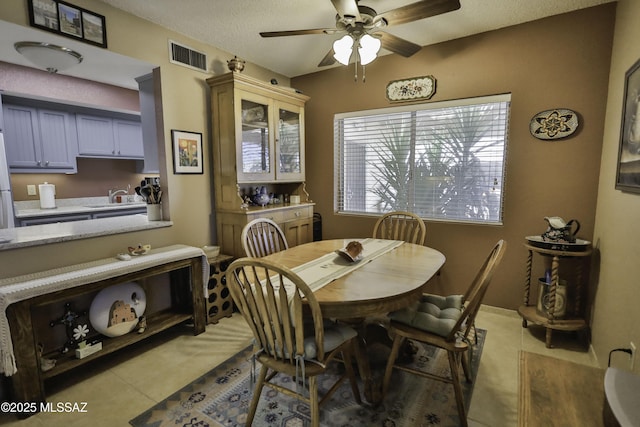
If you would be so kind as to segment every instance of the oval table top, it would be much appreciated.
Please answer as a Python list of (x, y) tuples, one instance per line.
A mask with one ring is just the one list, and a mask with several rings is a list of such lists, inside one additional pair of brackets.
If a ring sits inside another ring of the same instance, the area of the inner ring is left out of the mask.
[[(404, 243), (396, 248), (370, 261), (351, 272), (326, 285), (314, 293), (322, 309), (323, 316), (344, 319), (358, 318), (393, 311), (407, 306), (410, 302), (415, 301), (424, 290), (424, 286), (438, 271), (445, 262), (445, 256), (435, 249), (411, 243)], [(263, 258), (293, 268), (345, 247), (350, 241), (359, 239), (335, 239), (306, 243), (265, 257)]]

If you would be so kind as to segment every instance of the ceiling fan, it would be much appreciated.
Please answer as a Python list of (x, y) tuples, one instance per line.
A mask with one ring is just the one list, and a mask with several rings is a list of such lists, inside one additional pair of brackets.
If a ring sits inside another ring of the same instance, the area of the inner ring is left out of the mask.
[[(379, 14), (370, 7), (358, 4), (359, 0), (331, 0), (337, 12), (335, 28), (328, 28), (265, 32), (259, 33), (263, 37), (275, 37), (316, 34), (328, 34), (345, 33), (349, 35), (355, 40), (359, 40), (366, 34), (380, 40), (382, 47), (390, 51), (406, 57), (410, 57), (422, 48), (421, 46), (381, 30), (388, 26), (408, 23), (456, 10), (460, 8), (460, 0), (423, 0)], [(328, 66), (335, 63), (334, 50), (332, 48), (317, 66)]]

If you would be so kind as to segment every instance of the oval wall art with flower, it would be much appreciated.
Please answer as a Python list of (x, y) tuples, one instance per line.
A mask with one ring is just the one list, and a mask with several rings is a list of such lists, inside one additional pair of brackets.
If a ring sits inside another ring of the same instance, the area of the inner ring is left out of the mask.
[(579, 122), (577, 113), (568, 109), (554, 109), (552, 110), (546, 110), (538, 113), (531, 119), (530, 126), (530, 133), (535, 137), (542, 140), (554, 140), (568, 137), (574, 133), (578, 128)]

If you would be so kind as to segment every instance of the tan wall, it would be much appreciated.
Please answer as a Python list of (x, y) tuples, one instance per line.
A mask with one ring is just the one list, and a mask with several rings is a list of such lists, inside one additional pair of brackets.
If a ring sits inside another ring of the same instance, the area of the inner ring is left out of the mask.
[[(621, 123), (625, 73), (640, 57), (640, 28), (637, 24), (640, 13), (640, 3), (635, 0), (619, 0), (618, 5), (606, 113), (594, 240), (598, 249), (597, 268), (599, 275), (595, 275), (594, 281), (597, 288), (593, 319), (592, 344), (601, 366), (606, 367), (609, 351), (615, 348), (628, 348), (631, 341), (640, 346), (640, 309), (638, 311), (640, 266), (640, 222), (637, 217), (640, 210), (640, 195), (625, 193), (614, 189)], [(613, 357), (613, 366), (629, 369), (629, 357), (622, 352)], [(636, 355), (635, 372), (640, 374), (640, 366)]]
[[(337, 216), (333, 210), (333, 163), (333, 114), (341, 112), (386, 107), (385, 88), (388, 81), (432, 74), (437, 79), (437, 90), (432, 101), (505, 93), (512, 93), (503, 227), (434, 223), (428, 223), (427, 245), (437, 248), (446, 255), (447, 261), (433, 290), (446, 292), (463, 291), (491, 247), (498, 239), (505, 238), (510, 246), (485, 302), (491, 305), (514, 309), (522, 302), (527, 251), (523, 246), (525, 236), (539, 234), (546, 229), (545, 216), (559, 216), (578, 219), (582, 225), (580, 237), (591, 241), (593, 234), (608, 76), (615, 14), (615, 4), (601, 6), (423, 48), (420, 52), (408, 59), (395, 55), (382, 56), (366, 68), (366, 83), (354, 82), (354, 66), (336, 68), (292, 79), (292, 85), (311, 97), (306, 112), (307, 188), (323, 219), (323, 238), (369, 236), (376, 218)], [(529, 134), (529, 121), (538, 112), (553, 108), (569, 108), (579, 113), (582, 125), (573, 137), (555, 142), (542, 142)], [(534, 277), (543, 272), (540, 266), (534, 273)]]
[[(151, 231), (132, 233), (0, 252), (0, 277), (7, 277), (112, 256), (133, 244), (148, 243), (155, 247), (181, 243), (197, 246), (215, 243), (213, 237), (215, 230), (212, 217), (211, 166), (209, 145), (204, 144), (205, 170), (204, 175), (174, 175), (170, 155), (165, 160), (167, 173), (161, 173), (161, 184), (170, 191), (162, 198), (167, 200), (165, 208), (174, 223), (172, 227)], [(164, 120), (164, 150), (171, 154), (171, 128), (203, 133), (203, 141), (210, 142), (210, 130), (208, 89), (204, 80), (211, 75), (169, 63), (167, 41), (171, 39), (207, 53), (214, 70), (219, 73), (226, 72), (226, 60), (232, 58), (233, 54), (205, 45), (123, 12), (96, 0), (75, 0), (73, 4), (105, 16), (110, 51), (135, 58), (159, 66), (162, 80)], [(3, 0), (0, 4), (0, 19), (28, 27), (27, 3), (23, 0)], [(283, 84), (288, 84), (290, 79), (249, 63), (244, 72), (254, 77), (268, 81), (274, 77)], [(47, 33), (42, 31), (42, 41), (46, 41)]]

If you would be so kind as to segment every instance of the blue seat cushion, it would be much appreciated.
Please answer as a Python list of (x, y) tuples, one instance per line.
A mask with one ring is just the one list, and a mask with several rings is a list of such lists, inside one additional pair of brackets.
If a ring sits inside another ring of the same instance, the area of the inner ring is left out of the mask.
[[(357, 335), (357, 331), (351, 327), (325, 319), (323, 319), (324, 335), (324, 353), (330, 352), (345, 342), (353, 338)], [(303, 342), (304, 350), (303, 358), (307, 360), (313, 360), (317, 359), (317, 348), (314, 331), (311, 323), (305, 322), (305, 337)], [(285, 351), (284, 358), (289, 358), (289, 353)], [(279, 352), (280, 357), (283, 357)]]
[(448, 336), (454, 327), (462, 312), (463, 304), (463, 295), (458, 295), (444, 296), (424, 294), (419, 301), (406, 308), (390, 313), (389, 316), (392, 320), (444, 337)]
[[(336, 323), (329, 326), (325, 325), (324, 332), (324, 351), (328, 352), (333, 350), (345, 342), (351, 339), (357, 335), (356, 330), (348, 326)], [(304, 339), (304, 358), (308, 360), (317, 359), (317, 347), (315, 341), (315, 336), (309, 336)]]

